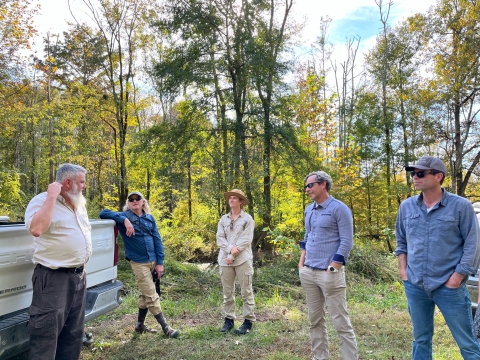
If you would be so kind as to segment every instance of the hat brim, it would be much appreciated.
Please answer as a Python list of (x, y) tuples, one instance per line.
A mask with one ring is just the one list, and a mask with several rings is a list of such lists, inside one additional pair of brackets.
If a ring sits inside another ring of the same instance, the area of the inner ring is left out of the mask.
[(143, 199), (144, 198), (142, 193), (135, 191), (134, 192), (130, 192), (127, 197), (127, 198), (131, 198), (129, 197), (133, 195), (137, 195), (139, 196)]
[(225, 200), (228, 201), (229, 197), (231, 196), (235, 196), (244, 201), (244, 205), (248, 205), (249, 203), (248, 199), (242, 195), (236, 192), (225, 192), (224, 195)]
[(419, 165), (413, 165), (405, 167), (405, 170), (408, 171), (414, 171), (416, 169), (423, 170), (427, 170), (431, 169), (431, 168)]

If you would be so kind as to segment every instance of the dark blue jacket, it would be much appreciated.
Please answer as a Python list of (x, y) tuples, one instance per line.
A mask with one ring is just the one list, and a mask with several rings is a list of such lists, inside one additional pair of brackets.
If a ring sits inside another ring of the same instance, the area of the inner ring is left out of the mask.
[[(102, 210), (100, 214), (100, 218), (105, 219), (113, 219), (116, 223), (124, 242), (125, 252), (125, 256), (132, 261), (139, 263), (145, 263), (149, 261), (156, 261), (158, 265), (163, 265), (164, 259), (164, 247), (155, 221), (152, 215), (143, 213), (141, 216), (138, 216), (130, 210), (123, 212), (116, 212), (109, 210)], [(126, 229), (124, 222), (127, 217), (134, 227), (135, 235), (129, 236), (126, 235)]]

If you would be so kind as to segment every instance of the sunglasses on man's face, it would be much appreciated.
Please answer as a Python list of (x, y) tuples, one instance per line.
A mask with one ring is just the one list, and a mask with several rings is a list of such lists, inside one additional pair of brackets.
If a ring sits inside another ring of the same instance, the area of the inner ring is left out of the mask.
[(434, 175), (437, 173), (430, 171), (411, 171), (410, 174), (412, 178), (416, 175), (419, 178), (423, 178), (426, 176), (424, 175), (430, 174)]
[(129, 198), (128, 201), (130, 202), (139, 201), (143, 198), (137, 197), (133, 198)]
[(307, 188), (310, 189), (315, 185), (313, 184), (319, 184), (322, 182), (314, 182), (306, 184), (304, 188), (305, 188), (305, 191)]

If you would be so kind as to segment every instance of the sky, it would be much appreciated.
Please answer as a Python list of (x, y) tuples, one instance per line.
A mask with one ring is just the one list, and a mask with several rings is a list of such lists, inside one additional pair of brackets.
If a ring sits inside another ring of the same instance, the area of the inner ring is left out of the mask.
[[(336, 51), (341, 54), (346, 40), (360, 35), (361, 39), (359, 53), (365, 53), (374, 46), (376, 36), (381, 30), (382, 26), (379, 15), (379, 9), (374, 0), (295, 0), (293, 16), (300, 22), (305, 19), (305, 27), (301, 37), (307, 49), (314, 42), (319, 32), (319, 25), (321, 17), (329, 17), (333, 20), (328, 31), (328, 40), (334, 44)], [(62, 32), (67, 29), (66, 21), (74, 20), (69, 12), (67, 0), (41, 0), (41, 9), (34, 21), (39, 33), (35, 48), (38, 52), (42, 51), (42, 39), (48, 31), (53, 34)], [(416, 13), (425, 13), (437, 0), (392, 0), (393, 4), (389, 19), (389, 24), (394, 26), (400, 21)], [(80, 19), (86, 19), (85, 8), (82, 0), (70, 0), (70, 4)], [(383, 0), (384, 4), (389, 0)]]
[[(325, 18), (330, 17), (332, 21), (327, 33), (328, 39), (336, 48), (344, 47), (346, 40), (359, 35), (361, 39), (359, 51), (364, 53), (374, 46), (376, 36), (382, 29), (379, 10), (375, 0), (297, 0), (296, 18), (306, 17), (307, 22), (305, 28), (302, 38), (307, 46), (314, 42), (319, 33), (319, 25), (321, 17)], [(419, 13), (425, 13), (431, 6), (435, 4), (436, 0), (394, 0), (390, 11), (388, 24), (393, 27), (401, 21), (414, 14)], [(383, 0), (384, 5), (389, 1)]]

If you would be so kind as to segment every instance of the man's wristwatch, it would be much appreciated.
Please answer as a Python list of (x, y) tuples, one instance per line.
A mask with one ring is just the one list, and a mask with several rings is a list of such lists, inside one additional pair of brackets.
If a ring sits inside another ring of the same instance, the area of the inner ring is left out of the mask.
[(330, 272), (338, 272), (339, 270), (332, 266), (329, 266), (328, 269)]

